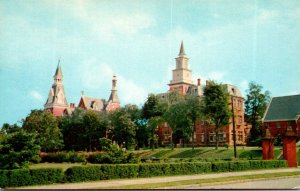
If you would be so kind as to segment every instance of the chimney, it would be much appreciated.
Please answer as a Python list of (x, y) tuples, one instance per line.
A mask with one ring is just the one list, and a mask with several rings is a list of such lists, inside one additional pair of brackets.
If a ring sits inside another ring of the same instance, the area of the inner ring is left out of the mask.
[(197, 85), (200, 86), (201, 84), (201, 80), (199, 79), (197, 79)]
[(70, 108), (75, 108), (75, 103), (70, 103)]

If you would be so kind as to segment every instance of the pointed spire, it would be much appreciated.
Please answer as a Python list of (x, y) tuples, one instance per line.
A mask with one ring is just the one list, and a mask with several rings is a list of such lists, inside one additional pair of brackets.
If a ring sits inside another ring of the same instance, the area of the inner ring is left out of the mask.
[(179, 56), (185, 56), (186, 55), (185, 52), (183, 42), (182, 40), (179, 54)]
[(55, 76), (62, 76), (62, 72), (60, 64), (60, 60), (59, 58), (57, 68), (55, 74)]

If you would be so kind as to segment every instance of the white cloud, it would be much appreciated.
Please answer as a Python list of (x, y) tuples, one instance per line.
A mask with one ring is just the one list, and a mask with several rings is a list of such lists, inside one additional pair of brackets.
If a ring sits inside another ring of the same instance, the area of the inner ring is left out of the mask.
[(134, 82), (119, 75), (118, 80), (119, 78), (118, 83), (119, 97), (122, 103), (121, 104), (135, 103), (135, 104), (139, 105), (145, 102), (145, 101), (147, 97), (148, 93), (145, 88), (142, 87), (138, 85)]
[(44, 97), (37, 91), (35, 90), (33, 90), (29, 92), (29, 95), (36, 100), (40, 101), (44, 101)]
[(109, 82), (109, 84), (114, 73), (113, 72), (113, 71), (109, 65), (105, 63), (98, 64), (96, 58), (91, 58), (91, 59), (84, 61), (82, 65), (79, 68), (78, 66), (79, 72), (77, 73), (81, 74), (81, 78), (85, 87), (93, 89), (97, 89), (101, 87), (100, 86)]

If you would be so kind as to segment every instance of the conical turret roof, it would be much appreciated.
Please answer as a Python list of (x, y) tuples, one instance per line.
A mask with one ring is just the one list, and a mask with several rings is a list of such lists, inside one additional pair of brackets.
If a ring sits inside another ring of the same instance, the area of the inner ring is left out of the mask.
[(54, 76), (62, 76), (62, 72), (60, 64), (60, 60), (59, 59), (56, 71)]

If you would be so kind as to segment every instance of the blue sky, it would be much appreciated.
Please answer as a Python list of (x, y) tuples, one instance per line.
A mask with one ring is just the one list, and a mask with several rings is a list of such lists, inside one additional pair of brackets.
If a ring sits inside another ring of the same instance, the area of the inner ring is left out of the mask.
[(43, 107), (53, 80), (53, 75), (60, 57), (64, 78), (65, 92), (69, 103), (73, 102), (78, 104), (82, 89), (85, 95), (108, 99), (110, 94), (112, 74), (116, 74), (118, 79), (118, 92), (122, 105), (129, 103), (134, 103), (141, 106), (149, 93), (159, 93), (167, 91), (167, 85), (171, 79), (171, 70), (175, 68), (175, 58), (179, 52), (180, 42), (183, 40), (194, 79), (201, 78), (203, 83), (206, 79), (214, 80), (224, 83), (230, 83), (239, 87), (244, 95), (249, 81), (254, 81), (260, 84), (274, 96), (300, 94), (300, 0), (251, 1), (229, 0), (191, 0), (187, 1), (175, 0), (125, 0), (121, 1), (111, 0), (80, 1), (46, 0), (39, 1), (0, 0), (0, 125), (6, 122), (15, 123), (26, 117), (32, 109), (39, 109)]

